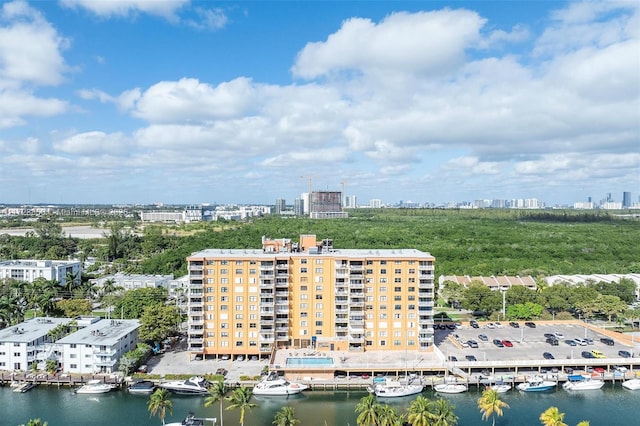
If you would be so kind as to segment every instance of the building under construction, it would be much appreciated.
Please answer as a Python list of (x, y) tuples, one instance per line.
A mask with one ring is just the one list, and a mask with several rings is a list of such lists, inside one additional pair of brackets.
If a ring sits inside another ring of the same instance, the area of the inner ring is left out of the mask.
[(310, 218), (315, 219), (345, 218), (349, 215), (343, 211), (342, 192), (338, 191), (311, 191)]

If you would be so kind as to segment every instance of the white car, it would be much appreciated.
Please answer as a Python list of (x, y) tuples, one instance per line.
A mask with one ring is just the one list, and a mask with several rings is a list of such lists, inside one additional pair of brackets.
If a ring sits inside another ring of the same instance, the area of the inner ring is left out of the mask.
[(490, 322), (491, 323), (487, 323), (486, 326), (489, 329), (494, 329), (495, 327), (495, 325), (494, 324)]
[(578, 345), (582, 346), (586, 346), (587, 345), (587, 341), (585, 339), (579, 338), (575, 338), (573, 339)]
[(559, 339), (564, 338), (564, 334), (560, 332), (555, 332), (554, 335), (557, 336), (555, 337)]

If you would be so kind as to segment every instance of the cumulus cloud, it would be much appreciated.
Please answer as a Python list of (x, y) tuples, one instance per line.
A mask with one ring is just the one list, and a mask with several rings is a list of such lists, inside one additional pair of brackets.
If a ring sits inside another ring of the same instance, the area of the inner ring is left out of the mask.
[(120, 132), (109, 134), (97, 131), (79, 133), (53, 144), (54, 148), (64, 153), (78, 155), (109, 154), (121, 154), (127, 151), (127, 138)]
[(190, 0), (110, 0), (106, 1), (84, 0), (59, 0), (63, 6), (74, 9), (82, 8), (102, 17), (106, 17), (119, 16), (124, 17), (134, 15), (138, 13), (145, 13), (159, 16), (170, 19), (175, 19), (178, 10), (190, 2)]

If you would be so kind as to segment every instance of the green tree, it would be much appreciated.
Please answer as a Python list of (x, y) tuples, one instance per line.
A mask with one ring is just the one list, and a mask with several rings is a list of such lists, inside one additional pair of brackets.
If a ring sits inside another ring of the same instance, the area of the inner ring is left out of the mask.
[(221, 426), (223, 426), (224, 422), (223, 415), (223, 400), (228, 390), (226, 385), (223, 380), (219, 380), (214, 382), (208, 390), (209, 394), (204, 401), (204, 406), (207, 407), (219, 402), (220, 415), (219, 415)]
[(240, 425), (243, 426), (244, 424), (245, 412), (257, 406), (257, 404), (251, 403), (250, 400), (252, 396), (252, 390), (244, 386), (238, 388), (233, 390), (229, 396), (225, 397), (225, 401), (229, 402), (229, 406), (225, 409), (229, 410), (238, 409), (240, 410)]
[(495, 415), (502, 416), (504, 408), (509, 408), (508, 404), (500, 399), (498, 392), (494, 389), (488, 388), (482, 392), (482, 396), (477, 400), (478, 409), (481, 411), (483, 420), (487, 420), (490, 416), (492, 420), (492, 425), (495, 425)]
[(89, 315), (92, 313), (92, 305), (90, 301), (85, 299), (64, 299), (56, 302), (56, 307), (63, 312), (63, 315), (68, 318), (73, 318), (78, 316)]
[(527, 302), (507, 306), (507, 318), (512, 319), (528, 320), (532, 319), (537, 318), (541, 315), (544, 309), (543, 306), (533, 302)]
[(164, 305), (167, 299), (167, 291), (162, 288), (141, 288), (125, 292), (119, 300), (115, 303), (116, 313), (120, 312), (123, 318), (134, 319), (139, 319), (147, 307), (155, 305)]
[(531, 303), (539, 303), (539, 301), (542, 297), (534, 290), (527, 287), (523, 286), (516, 285), (509, 288), (506, 292), (505, 297), (507, 305), (524, 304), (528, 302)]
[(379, 420), (380, 406), (377, 402), (375, 397), (372, 393), (366, 396), (361, 398), (358, 404), (356, 404), (355, 411), (358, 415), (356, 422), (358, 426), (368, 426), (377, 425)]
[(432, 405), (432, 410), (434, 418), (432, 426), (454, 426), (458, 424), (458, 418), (455, 414), (455, 406), (448, 401), (442, 398), (438, 398)]
[(432, 402), (426, 398), (422, 396), (418, 396), (415, 400), (412, 401), (408, 409), (408, 416), (407, 421), (413, 426), (428, 426), (432, 425), (435, 419), (435, 415), (432, 411)]
[(168, 305), (154, 304), (145, 308), (140, 318), (139, 338), (144, 341), (149, 340), (157, 342), (163, 340), (174, 332), (179, 324), (182, 316), (178, 308), (172, 305)]
[(502, 296), (499, 292), (490, 290), (488, 286), (478, 282), (472, 281), (464, 292), (464, 298), (461, 305), (466, 309), (474, 311), (483, 311), (487, 316), (496, 311), (500, 310), (502, 306)]
[[(26, 425), (26, 426), (44, 426), (48, 426), (48, 423), (45, 421), (43, 421), (39, 418), (35, 419), (30, 419)], [(25, 425), (21, 425), (24, 426), (25, 426)]]
[(611, 322), (612, 316), (618, 314), (622, 312), (627, 308), (627, 304), (623, 301), (617, 296), (607, 295), (600, 295), (595, 299), (593, 309), (607, 316), (609, 322)]
[(293, 407), (285, 406), (280, 409), (276, 414), (272, 423), (277, 426), (294, 426), (301, 421), (295, 417), (295, 411)]
[(148, 403), (148, 408), (151, 417), (157, 415), (161, 419), (163, 426), (165, 423), (164, 419), (167, 413), (171, 414), (172, 412), (173, 404), (169, 397), (169, 391), (165, 389), (161, 388), (155, 391), (151, 396)]
[(399, 414), (395, 408), (389, 405), (385, 404), (380, 407), (379, 420), (378, 426), (402, 426), (404, 418), (404, 414)]
[(539, 419), (544, 426), (569, 426), (563, 421), (565, 414), (560, 412), (557, 407), (550, 407), (540, 415)]
[(461, 301), (463, 298), (465, 293), (465, 289), (463, 285), (453, 281), (448, 280), (447, 279), (439, 290), (440, 295), (445, 299), (451, 307), (455, 301)]

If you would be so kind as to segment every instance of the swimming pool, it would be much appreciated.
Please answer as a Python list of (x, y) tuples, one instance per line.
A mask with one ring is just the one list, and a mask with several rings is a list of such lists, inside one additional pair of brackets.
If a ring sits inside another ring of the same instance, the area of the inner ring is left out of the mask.
[(333, 366), (334, 362), (333, 358), (329, 357), (287, 357), (286, 362), (287, 366)]

